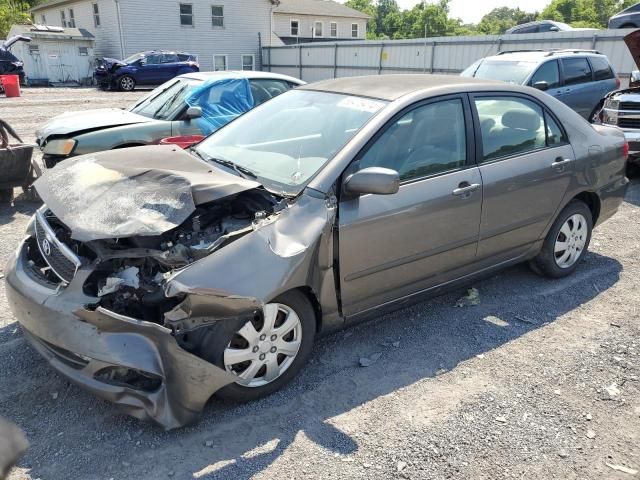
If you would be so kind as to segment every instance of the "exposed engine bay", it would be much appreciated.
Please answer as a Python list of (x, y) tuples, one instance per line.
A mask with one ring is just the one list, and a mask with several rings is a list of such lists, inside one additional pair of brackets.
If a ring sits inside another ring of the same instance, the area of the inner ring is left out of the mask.
[[(279, 211), (286, 207), (286, 202), (263, 189), (258, 188), (198, 206), (183, 224), (158, 236), (143, 236), (82, 242), (72, 239), (69, 230), (49, 210), (45, 214), (46, 220), (58, 239), (71, 249), (84, 263), (95, 265), (95, 269), (83, 284), (84, 293), (99, 300), (89, 308), (103, 307), (116, 313), (142, 320), (164, 324), (164, 314), (181, 302), (181, 297), (166, 298), (163, 287), (167, 278), (180, 269), (207, 256), (228, 244), (265, 224), (274, 221)], [(43, 279), (50, 283), (55, 283), (60, 281), (44, 259), (36, 244), (30, 248), (30, 260)]]

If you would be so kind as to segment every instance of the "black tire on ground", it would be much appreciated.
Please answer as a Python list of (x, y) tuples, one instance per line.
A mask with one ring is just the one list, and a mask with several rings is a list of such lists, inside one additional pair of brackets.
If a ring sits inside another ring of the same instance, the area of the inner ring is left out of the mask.
[[(293, 291), (283, 294), (271, 302), (286, 305), (295, 311), (301, 322), (301, 343), (300, 348), (293, 362), (281, 376), (265, 385), (257, 387), (248, 387), (233, 383), (226, 386), (219, 390), (215, 395), (220, 398), (235, 402), (245, 402), (255, 400), (269, 395), (280, 389), (295, 377), (307, 361), (313, 346), (316, 327), (316, 315), (314, 309), (305, 295), (298, 291)], [(224, 369), (224, 351), (236, 332), (242, 328), (248, 319), (222, 321), (215, 325), (204, 335), (199, 356), (219, 367)]]
[(132, 76), (127, 75), (123, 75), (123, 76), (119, 78), (117, 82), (118, 86), (118, 88), (122, 91), (132, 91), (135, 89), (136, 83)]
[(0, 204), (10, 204), (13, 199), (13, 189), (4, 189), (0, 190)]
[[(545, 239), (541, 250), (537, 256), (531, 260), (530, 265), (533, 271), (544, 276), (552, 278), (561, 278), (572, 274), (584, 257), (588, 249), (591, 237), (593, 226), (592, 214), (589, 208), (584, 202), (577, 200), (572, 200), (560, 213), (554, 222)], [(571, 266), (564, 268), (560, 267), (557, 263), (554, 251), (555, 244), (561, 229), (565, 222), (574, 214), (580, 214), (586, 219), (587, 225), (586, 241), (584, 247), (580, 253), (578, 258)]]

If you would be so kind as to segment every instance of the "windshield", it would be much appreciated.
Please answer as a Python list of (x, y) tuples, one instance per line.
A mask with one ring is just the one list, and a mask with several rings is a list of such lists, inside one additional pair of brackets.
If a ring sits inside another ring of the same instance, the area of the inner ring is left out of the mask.
[(152, 91), (151, 93), (129, 109), (132, 112), (150, 118), (161, 120), (173, 120), (187, 105), (185, 101), (186, 96), (193, 88), (201, 83), (200, 80), (188, 79), (171, 80)]
[(196, 152), (204, 158), (231, 162), (241, 169), (249, 171), (269, 190), (290, 195), (298, 194), (311, 177), (336, 154), (345, 143), (354, 136), (359, 129), (381, 109), (385, 106), (387, 102), (340, 94), (302, 90), (292, 90), (273, 99), (240, 117), (212, 135), (196, 147)]
[(146, 56), (142, 53), (136, 53), (127, 58), (123, 60), (123, 63), (130, 64), (140, 59), (145, 57)]
[(534, 69), (538, 64), (534, 62), (514, 61), (491, 61), (485, 60), (476, 63), (462, 72), (461, 76), (474, 77), (484, 79), (498, 80), (514, 84), (523, 84)]

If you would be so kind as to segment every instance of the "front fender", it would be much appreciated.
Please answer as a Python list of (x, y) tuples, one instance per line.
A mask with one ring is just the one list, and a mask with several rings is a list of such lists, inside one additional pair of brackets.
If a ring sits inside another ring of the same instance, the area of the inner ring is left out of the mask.
[(80, 155), (117, 148), (123, 146), (156, 144), (163, 138), (171, 136), (171, 122), (165, 121), (154, 121), (150, 122), (114, 127), (87, 133), (74, 137), (78, 142), (74, 151), (74, 155)]

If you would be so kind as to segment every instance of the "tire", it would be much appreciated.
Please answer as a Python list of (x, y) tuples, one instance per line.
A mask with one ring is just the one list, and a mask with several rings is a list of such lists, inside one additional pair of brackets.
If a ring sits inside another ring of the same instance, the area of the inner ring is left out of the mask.
[(122, 91), (132, 91), (135, 89), (136, 83), (134, 79), (129, 75), (124, 75), (118, 79), (117, 82), (118, 88)]
[[(540, 253), (530, 262), (533, 271), (549, 278), (561, 278), (572, 274), (584, 257), (589, 245), (593, 227), (593, 221), (591, 211), (584, 202), (577, 200), (572, 200), (560, 213), (554, 222), (545, 239)], [(560, 248), (556, 254), (556, 247)], [(562, 249), (566, 244), (567, 248)], [(570, 235), (565, 234), (567, 231)]]
[(13, 189), (3, 189), (1, 190), (0, 191), (0, 204), (9, 204), (12, 202), (13, 198)]
[[(265, 380), (267, 374), (265, 364), (259, 359), (247, 361), (229, 366), (229, 357), (224, 353), (232, 351), (232, 341), (235, 347), (255, 355), (266, 355), (267, 363), (269, 358), (276, 358), (281, 369), (290, 357), (280, 353), (276, 353), (269, 357), (270, 353), (253, 353), (250, 342), (236, 332), (251, 325), (260, 334), (264, 324), (262, 319), (240, 319), (233, 321), (222, 321), (213, 327), (204, 335), (200, 348), (200, 357), (231, 373), (238, 374), (245, 373), (254, 367), (254, 363), (265, 366), (256, 366), (255, 385), (249, 386), (241, 384), (242, 380), (228, 385), (216, 392), (216, 397), (235, 402), (245, 402), (259, 399), (276, 392), (295, 377), (309, 358), (313, 346), (316, 327), (316, 314), (307, 297), (299, 291), (291, 291), (275, 299), (267, 305), (281, 305), (293, 311), (299, 320), (299, 328), (296, 332), (292, 330), (283, 335), (283, 339), (292, 338), (295, 343), (295, 334), (299, 335), (299, 347), (296, 354), (280, 374), (272, 380)], [(265, 338), (261, 344), (265, 344), (264, 352), (269, 352), (270, 338)], [(277, 326), (281, 317), (279, 312), (275, 325)], [(291, 318), (289, 313), (284, 319)], [(276, 328), (271, 332), (277, 332)]]

